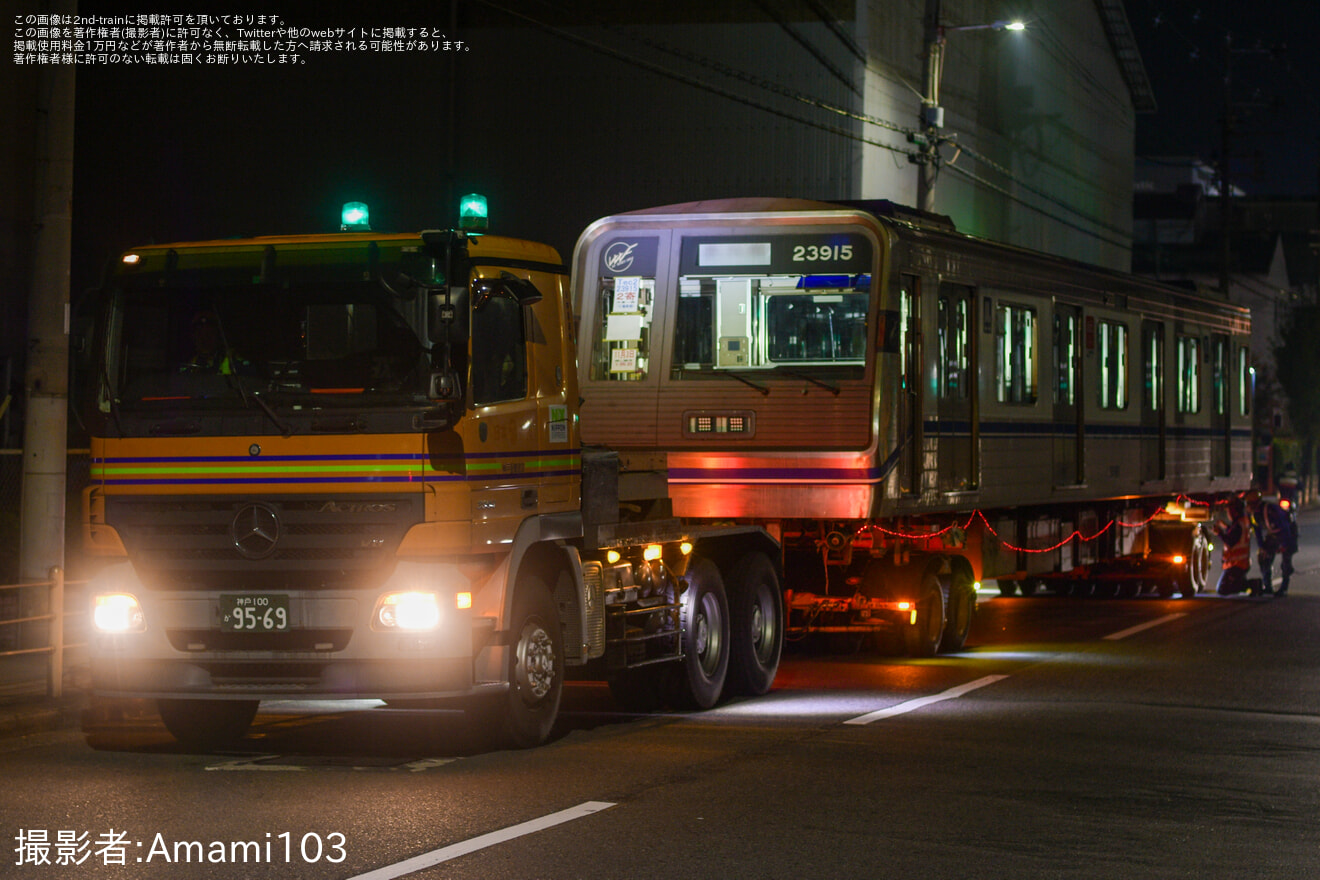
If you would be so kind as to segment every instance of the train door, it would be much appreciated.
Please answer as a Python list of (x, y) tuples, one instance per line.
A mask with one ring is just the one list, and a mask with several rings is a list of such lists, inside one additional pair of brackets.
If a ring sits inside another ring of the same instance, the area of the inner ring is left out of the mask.
[(1164, 349), (1164, 323), (1145, 319), (1142, 323), (1142, 347), (1143, 397), (1141, 409), (1141, 478), (1143, 482), (1162, 480), (1166, 475), (1166, 413), (1164, 383), (1166, 364)]
[(900, 277), (900, 287), (898, 297), (898, 349), (901, 360), (898, 381), (899, 442), (901, 446), (899, 484), (903, 494), (920, 495), (922, 487), (923, 402), (921, 326), (920, 320), (921, 284), (918, 276), (905, 274)]
[(974, 292), (971, 287), (949, 283), (940, 283), (937, 307), (937, 433), (937, 490), (943, 492), (972, 491), (977, 485), (976, 378), (972, 369), (976, 361), (976, 334), (973, 327)]
[(1053, 342), (1053, 355), (1055, 371), (1053, 402), (1053, 475), (1055, 486), (1079, 485), (1085, 482), (1084, 429), (1084, 415), (1082, 385), (1081, 309), (1075, 306), (1056, 303), (1054, 307)]
[(1222, 334), (1213, 334), (1211, 339), (1212, 403), (1211, 430), (1211, 476), (1231, 476), (1231, 411), (1230, 407), (1231, 365), (1231, 349), (1229, 338)]

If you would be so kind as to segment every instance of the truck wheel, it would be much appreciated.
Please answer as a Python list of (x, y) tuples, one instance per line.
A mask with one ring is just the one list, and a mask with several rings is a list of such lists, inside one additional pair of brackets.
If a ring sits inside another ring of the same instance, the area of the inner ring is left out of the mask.
[(689, 585), (682, 597), (681, 615), (683, 659), (672, 680), (672, 702), (676, 705), (706, 709), (715, 705), (721, 695), (728, 670), (730, 633), (729, 612), (724, 585), (717, 567), (708, 559), (696, 558), (690, 562), (686, 576)]
[(538, 576), (526, 576), (520, 581), (514, 601), (509, 633), (510, 643), (508, 674), (509, 690), (500, 703), (501, 716), (498, 720), (502, 741), (516, 748), (529, 748), (543, 743), (551, 733), (557, 716), (564, 680), (564, 660), (563, 639), (556, 607), (549, 590)]
[(929, 571), (923, 575), (915, 598), (917, 619), (915, 623), (902, 622), (905, 651), (910, 657), (932, 657), (938, 652), (945, 626), (945, 605), (943, 593), (936, 574)]
[(241, 739), (251, 725), (259, 704), (256, 700), (234, 701), (191, 699), (162, 699), (157, 701), (158, 712), (165, 726), (174, 738), (188, 747), (203, 750), (231, 745)]
[(970, 573), (955, 566), (949, 580), (946, 606), (947, 616), (940, 644), (940, 650), (946, 652), (956, 652), (963, 648), (970, 631), (976, 608), (976, 594), (973, 580)]
[(731, 645), (726, 692), (758, 696), (769, 691), (777, 672), (783, 645), (783, 615), (780, 585), (774, 566), (763, 553), (750, 553), (739, 560), (731, 570), (729, 595)]

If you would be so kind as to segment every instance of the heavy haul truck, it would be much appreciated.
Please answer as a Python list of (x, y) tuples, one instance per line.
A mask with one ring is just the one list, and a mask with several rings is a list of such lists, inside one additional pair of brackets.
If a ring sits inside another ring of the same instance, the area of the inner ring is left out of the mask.
[(762, 694), (772, 686), (785, 637), (822, 632), (854, 633), (918, 656), (962, 647), (972, 622), (977, 580), (998, 576), (1002, 589), (1120, 583), (1188, 593), (1203, 583), (1209, 550), (1196, 525), (1216, 498), (1246, 484), (1249, 447), (1245, 312), (1194, 294), (963, 236), (941, 219), (888, 206), (741, 199), (607, 217), (587, 228), (574, 251), (573, 281), (553, 248), (464, 228), (402, 235), (347, 228), (339, 233), (137, 247), (123, 255), (104, 290), (85, 342), (93, 475), (85, 499), (86, 545), (107, 562), (93, 580), (93, 687), (104, 697), (152, 697), (172, 734), (201, 747), (242, 736), (262, 699), (378, 698), (399, 706), (459, 703), (502, 744), (532, 746), (551, 734), (565, 677), (603, 678), (626, 706), (711, 706), (730, 694)]
[(402, 707), (457, 700), (503, 744), (533, 746), (551, 734), (566, 672), (605, 678), (624, 697), (662, 685), (665, 700), (708, 708), (727, 692), (764, 693), (773, 681), (782, 643), (778, 546), (761, 527), (620, 521), (617, 455), (580, 446), (577, 368), (567, 274), (559, 254), (547, 246), (460, 229), (398, 236), (355, 229), (337, 234), (183, 243), (134, 249), (123, 255), (104, 290), (89, 343), (92, 480), (85, 497), (86, 546), (108, 562), (93, 579), (93, 679), (96, 694), (155, 699), (166, 727), (181, 741), (209, 747), (243, 735), (262, 699), (380, 698)]

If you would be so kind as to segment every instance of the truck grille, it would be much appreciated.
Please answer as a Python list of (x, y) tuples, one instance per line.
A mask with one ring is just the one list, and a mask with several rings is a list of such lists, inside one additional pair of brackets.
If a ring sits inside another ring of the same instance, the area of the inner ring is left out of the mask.
[(174, 590), (301, 589), (363, 588), (376, 585), (388, 575), (396, 547), (409, 527), (423, 519), (422, 496), (382, 495), (345, 498), (167, 498), (139, 497), (106, 499), (106, 521), (119, 533), (139, 574), (149, 588)]

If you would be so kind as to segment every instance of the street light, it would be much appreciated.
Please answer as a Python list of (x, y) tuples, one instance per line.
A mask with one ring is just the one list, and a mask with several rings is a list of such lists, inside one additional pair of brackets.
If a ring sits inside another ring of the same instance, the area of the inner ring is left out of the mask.
[(919, 152), (909, 158), (918, 165), (918, 206), (921, 210), (929, 212), (934, 210), (934, 187), (940, 164), (939, 146), (945, 140), (938, 131), (943, 127), (944, 110), (939, 101), (946, 34), (953, 31), (992, 30), (1024, 31), (1026, 26), (1022, 21), (999, 20), (992, 23), (947, 27), (940, 24), (940, 0), (926, 0), (925, 35), (926, 50), (923, 78), (922, 102), (919, 117), (921, 132), (908, 137), (919, 146)]

